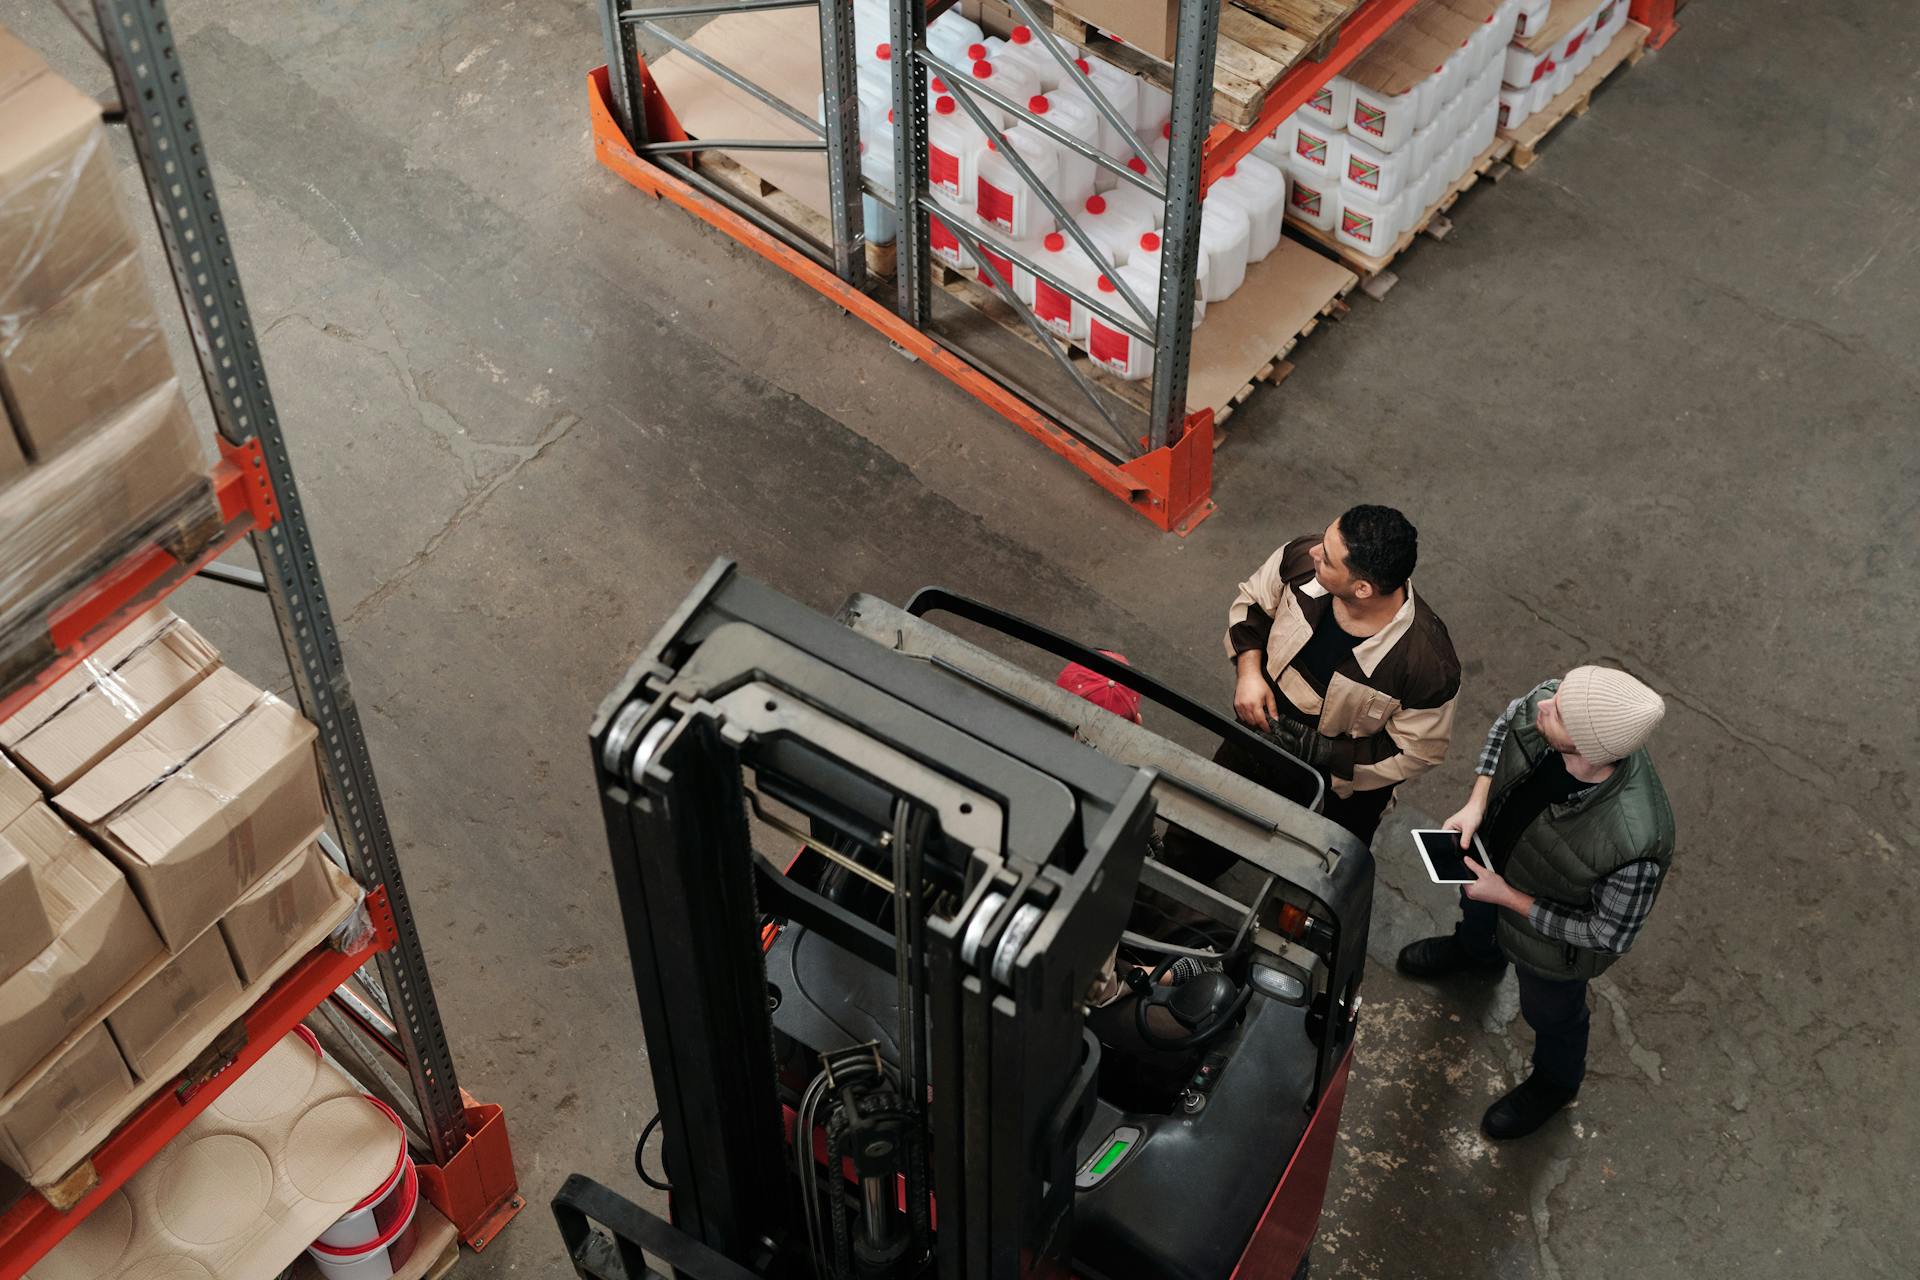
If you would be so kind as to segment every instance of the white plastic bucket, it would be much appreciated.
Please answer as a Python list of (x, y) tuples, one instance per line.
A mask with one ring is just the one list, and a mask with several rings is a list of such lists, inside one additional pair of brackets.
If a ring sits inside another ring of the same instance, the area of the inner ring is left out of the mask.
[[(401, 1120), (393, 1110), (368, 1094), (365, 1099), (393, 1121), (397, 1140), (397, 1154), (392, 1170), (382, 1183), (319, 1235), (316, 1242), (333, 1248), (348, 1249), (362, 1247), (377, 1239), (400, 1213), (400, 1194), (412, 1165)], [(311, 1038), (309, 1042), (318, 1051), (317, 1040)]]
[(1340, 183), (1331, 175), (1319, 170), (1309, 170), (1294, 166), (1289, 169), (1290, 180), (1288, 214), (1297, 221), (1324, 232), (1332, 232), (1337, 224), (1342, 204)]
[(419, 1200), (418, 1175), (412, 1163), (408, 1160), (399, 1191), (398, 1202), (391, 1225), (372, 1241), (352, 1247), (338, 1248), (317, 1242), (306, 1251), (327, 1280), (390, 1280), (411, 1256), (416, 1242), (414, 1226)]
[(1248, 209), (1252, 226), (1249, 256), (1251, 262), (1261, 262), (1274, 251), (1281, 237), (1287, 198), (1287, 181), (1283, 170), (1249, 155), (1229, 168), (1221, 179), (1214, 184), (1213, 191), (1226, 190)]

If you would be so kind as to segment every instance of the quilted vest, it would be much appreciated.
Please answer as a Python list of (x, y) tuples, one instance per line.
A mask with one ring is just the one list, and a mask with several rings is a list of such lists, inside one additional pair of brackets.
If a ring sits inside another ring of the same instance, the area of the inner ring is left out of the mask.
[[(1520, 834), (1500, 871), (1510, 884), (1527, 894), (1576, 911), (1589, 908), (1594, 884), (1629, 863), (1653, 859), (1665, 872), (1674, 851), (1674, 823), (1668, 799), (1644, 748), (1618, 763), (1609, 777), (1569, 803), (1549, 806)], [(1502, 909), (1495, 930), (1504, 951), (1515, 964), (1542, 976), (1561, 980), (1590, 979), (1605, 971), (1618, 956), (1575, 946), (1544, 935), (1519, 914)], [(1559, 686), (1551, 680), (1533, 691), (1516, 715), (1495, 769), (1488, 810), (1491, 815), (1503, 797), (1543, 756), (1553, 750), (1537, 727), (1537, 706)]]

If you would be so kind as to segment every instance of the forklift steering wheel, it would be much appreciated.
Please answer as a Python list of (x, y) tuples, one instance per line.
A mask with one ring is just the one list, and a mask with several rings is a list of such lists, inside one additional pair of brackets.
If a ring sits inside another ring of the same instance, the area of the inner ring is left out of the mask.
[[(1242, 987), (1222, 972), (1206, 972), (1178, 985), (1164, 986), (1160, 982), (1180, 957), (1169, 956), (1156, 966), (1136, 996), (1135, 1015), (1137, 1031), (1143, 1041), (1157, 1050), (1179, 1052), (1202, 1048), (1228, 1030), (1250, 999), (1251, 986)], [(1149, 1010), (1155, 1007), (1162, 1008), (1188, 1033), (1182, 1037), (1169, 1037), (1158, 1033), (1149, 1025)]]

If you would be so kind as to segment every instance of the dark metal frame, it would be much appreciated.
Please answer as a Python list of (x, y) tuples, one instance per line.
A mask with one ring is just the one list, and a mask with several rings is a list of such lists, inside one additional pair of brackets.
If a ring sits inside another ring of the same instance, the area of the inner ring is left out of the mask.
[[(397, 932), (395, 946), (379, 955), (380, 976), (392, 1004), (425, 1135), (437, 1164), (446, 1164), (469, 1137), (466, 1113), (345, 664), (295, 477), (262, 360), (164, 0), (95, 0), (95, 11), (171, 269), (188, 321), (219, 433), (231, 446), (256, 442), (279, 505), (280, 519), (252, 540), (303, 711), (317, 725), (329, 806), (353, 872), (369, 888), (385, 887)], [(230, 569), (211, 575), (235, 581), (245, 572)]]

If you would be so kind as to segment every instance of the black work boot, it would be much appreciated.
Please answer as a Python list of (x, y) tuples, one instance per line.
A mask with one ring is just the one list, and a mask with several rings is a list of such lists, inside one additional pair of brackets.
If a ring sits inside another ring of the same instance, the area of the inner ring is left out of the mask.
[(1497, 1140), (1510, 1140), (1524, 1137), (1536, 1131), (1554, 1114), (1573, 1100), (1579, 1091), (1548, 1082), (1536, 1071), (1517, 1087), (1493, 1104), (1484, 1115), (1480, 1128), (1487, 1137)]
[(1504, 973), (1507, 962), (1504, 956), (1497, 952), (1489, 956), (1475, 956), (1465, 950), (1454, 935), (1448, 934), (1418, 940), (1404, 947), (1397, 958), (1396, 967), (1402, 973), (1418, 979), (1433, 979), (1457, 974), (1496, 979)]

